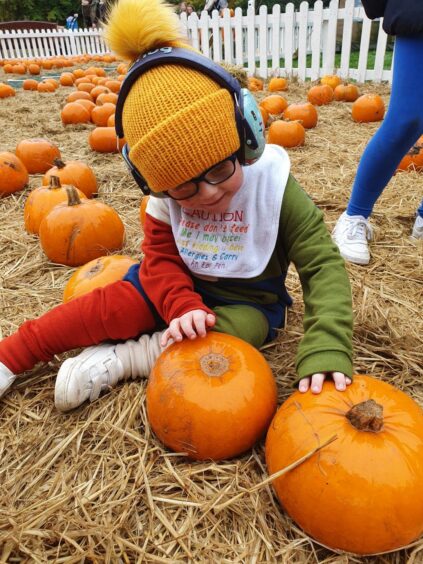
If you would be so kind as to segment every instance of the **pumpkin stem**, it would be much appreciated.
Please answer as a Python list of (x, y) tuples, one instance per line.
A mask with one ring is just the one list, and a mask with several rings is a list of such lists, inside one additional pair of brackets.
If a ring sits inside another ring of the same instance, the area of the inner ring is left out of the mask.
[(207, 376), (212, 377), (219, 377), (223, 375), (229, 368), (229, 362), (228, 358), (221, 354), (215, 353), (211, 353), (202, 356), (200, 360), (200, 365), (201, 369)]
[(372, 432), (377, 432), (381, 430), (383, 426), (383, 407), (372, 399), (368, 400), (355, 405), (346, 413), (346, 417), (355, 428), (361, 431)]
[(65, 162), (63, 162), (60, 158), (56, 158), (53, 160), (53, 164), (59, 169), (61, 169), (65, 167), (66, 166)]
[(51, 175), (49, 179), (49, 189), (52, 189), (50, 190), (61, 188), (61, 184), (60, 179), (58, 176)]
[(71, 186), (66, 186), (65, 188), (67, 193), (68, 201), (68, 206), (72, 206), (81, 204), (81, 201), (77, 191), (75, 187)]

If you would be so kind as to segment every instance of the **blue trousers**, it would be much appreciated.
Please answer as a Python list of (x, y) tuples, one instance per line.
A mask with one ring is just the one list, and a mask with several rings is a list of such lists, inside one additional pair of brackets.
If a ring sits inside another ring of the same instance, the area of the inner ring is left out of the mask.
[[(395, 172), (399, 163), (403, 157), (423, 133), (423, 37), (397, 37), (395, 44), (392, 87), (389, 106), (384, 121), (365, 149), (360, 161), (347, 210), (347, 215), (361, 215), (366, 218), (370, 216), (374, 205)], [(423, 199), (417, 213), (423, 218)]]

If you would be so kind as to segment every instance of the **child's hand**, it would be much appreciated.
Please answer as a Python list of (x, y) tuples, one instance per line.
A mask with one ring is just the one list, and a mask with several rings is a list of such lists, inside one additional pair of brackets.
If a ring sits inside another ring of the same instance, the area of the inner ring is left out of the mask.
[(171, 339), (176, 342), (182, 341), (184, 337), (191, 339), (194, 339), (198, 336), (202, 337), (206, 336), (207, 328), (210, 328), (214, 326), (216, 318), (213, 314), (210, 314), (202, 310), (194, 310), (184, 314), (181, 317), (173, 319), (170, 323), (168, 328), (164, 332), (161, 339), (161, 345), (162, 347), (166, 346)]
[(326, 377), (330, 376), (334, 379), (335, 386), (338, 391), (344, 391), (348, 385), (352, 382), (350, 378), (339, 372), (331, 372), (327, 373), (318, 373), (314, 374), (310, 377), (307, 377), (300, 380), (299, 385), (299, 392), (306, 392), (311, 386), (311, 391), (316, 394), (320, 393), (322, 390), (323, 383)]

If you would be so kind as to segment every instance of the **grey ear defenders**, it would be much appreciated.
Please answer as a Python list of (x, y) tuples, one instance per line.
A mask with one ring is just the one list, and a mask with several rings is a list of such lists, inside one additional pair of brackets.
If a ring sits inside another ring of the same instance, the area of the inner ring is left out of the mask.
[[(265, 146), (264, 129), (261, 113), (249, 89), (241, 88), (237, 80), (219, 65), (202, 55), (188, 49), (168, 47), (164, 47), (144, 54), (131, 66), (122, 84), (116, 107), (115, 120), (115, 127), (118, 138), (123, 138), (122, 113), (125, 100), (134, 82), (145, 72), (154, 67), (164, 64), (175, 64), (189, 67), (199, 71), (208, 76), (221, 86), (229, 91), (234, 101), (234, 106), (236, 125), (240, 141), (240, 147), (237, 153), (237, 157), (241, 165), (253, 164), (262, 154)], [(141, 174), (131, 161), (129, 157), (129, 149), (126, 144), (122, 151), (122, 155), (133, 177), (145, 195), (151, 194), (160, 197), (160, 193), (154, 193), (149, 189), (145, 180)]]

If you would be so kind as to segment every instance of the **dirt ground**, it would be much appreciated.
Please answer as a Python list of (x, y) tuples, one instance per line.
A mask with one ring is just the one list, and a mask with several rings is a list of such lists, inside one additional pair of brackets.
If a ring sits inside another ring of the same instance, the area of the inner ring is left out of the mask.
[[(392, 554), (362, 558), (336, 553), (319, 546), (303, 533), (281, 509), (269, 485), (254, 491), (248, 489), (266, 478), (263, 441), (243, 456), (226, 462), (191, 462), (166, 450), (149, 430), (145, 409), (145, 380), (127, 383), (67, 416), (56, 412), (53, 401), (54, 379), (65, 354), (23, 375), (0, 403), (0, 562), (212, 562), (357, 563), (416, 564), (423, 561), (423, 540)], [(352, 285), (355, 317), (354, 348), (355, 372), (371, 374), (402, 389), (423, 406), (423, 319), (422, 315), (423, 271), (422, 245), (409, 240), (416, 210), (422, 197), (423, 175), (413, 172), (396, 174), (376, 206), (372, 221), (376, 232), (369, 267), (347, 265)], [(62, 126), (59, 113), (69, 89), (61, 87), (54, 93), (42, 94), (18, 90), (16, 97), (0, 100), (1, 151), (12, 151), (23, 138), (46, 137), (58, 145), (65, 160), (82, 159), (94, 168), (100, 187), (99, 199), (116, 208), (126, 227), (126, 242), (122, 253), (139, 258), (142, 236), (138, 211), (142, 195), (126, 171), (121, 156), (92, 153), (86, 139), (93, 125)], [(28, 189), (0, 200), (0, 338), (14, 332), (23, 321), (39, 315), (61, 302), (63, 289), (74, 269), (50, 263), (41, 249), (37, 238), (24, 232), (23, 209), (29, 190), (40, 185), (41, 175), (32, 175)], [(288, 150), (294, 175), (323, 212), (329, 230), (344, 210), (361, 153), (379, 124), (355, 124), (350, 117), (351, 104), (334, 102), (318, 109), (320, 121), (315, 129), (306, 131), (306, 146)], [(290, 395), (295, 377), (294, 357), (302, 332), (301, 287), (294, 269), (288, 275), (288, 289), (294, 298), (287, 325), (276, 341), (263, 350), (277, 380), (280, 403)], [(306, 85), (292, 81), (285, 95), (290, 102), (305, 101)], [(385, 85), (361, 85), (361, 92), (378, 92), (389, 102), (389, 88)], [(246, 495), (234, 498), (242, 490)]]

